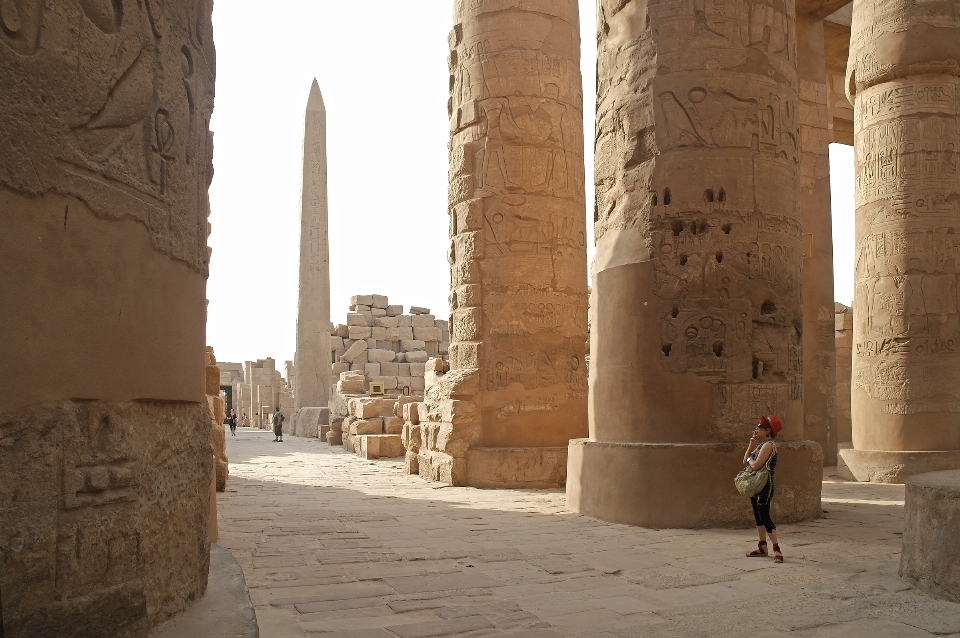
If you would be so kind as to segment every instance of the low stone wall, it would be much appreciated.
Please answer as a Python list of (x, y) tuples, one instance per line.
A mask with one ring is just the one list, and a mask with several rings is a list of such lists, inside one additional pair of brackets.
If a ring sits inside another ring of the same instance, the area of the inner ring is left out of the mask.
[(70, 636), (144, 636), (148, 628), (180, 611), (205, 593), (209, 560), (207, 530), (213, 458), (210, 447), (210, 419), (206, 404), (183, 402), (137, 402), (59, 401), (35, 405), (17, 413), (0, 413), (0, 533), (0, 588), (3, 592), (3, 619), (7, 635), (21, 637), (60, 636), (68, 626)]
[(906, 480), (906, 493), (903, 541), (899, 574), (904, 579), (934, 597), (960, 603), (960, 469), (915, 475)]

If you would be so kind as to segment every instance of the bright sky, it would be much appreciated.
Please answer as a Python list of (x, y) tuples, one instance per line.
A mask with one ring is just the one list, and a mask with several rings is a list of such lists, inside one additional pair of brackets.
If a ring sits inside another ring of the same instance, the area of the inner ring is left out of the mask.
[[(242, 361), (270, 357), (282, 361), (294, 358), (297, 308), (302, 141), (305, 105), (313, 78), (317, 77), (327, 109), (329, 216), (332, 322), (343, 323), (351, 294), (387, 294), (393, 304), (428, 306), (439, 318), (448, 315), (449, 269), (447, 259), (447, 34), (452, 25), (452, 1), (442, 0), (344, 2), (340, 0), (273, 0), (266, 14), (261, 1), (232, 0), (214, 3), (214, 24), (217, 52), (216, 109), (210, 126), (215, 133), (214, 178), (210, 192), (213, 253), (207, 291), (209, 301), (207, 341), (220, 361)], [(852, 296), (853, 230), (852, 151), (832, 146), (833, 177), (847, 192), (834, 194), (834, 229), (850, 235), (835, 245), (835, 261), (848, 276), (837, 282), (836, 298), (848, 304)], [(581, 0), (587, 179), (592, 176), (595, 87), (594, 0)], [(587, 212), (593, 214), (592, 189), (587, 188)]]

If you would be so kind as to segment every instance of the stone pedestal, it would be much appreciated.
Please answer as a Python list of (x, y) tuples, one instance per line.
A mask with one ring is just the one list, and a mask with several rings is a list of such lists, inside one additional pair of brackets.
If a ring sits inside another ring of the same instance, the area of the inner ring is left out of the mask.
[(529, 483), (531, 476), (487, 476), (485, 468), (499, 472), (494, 465), (483, 464), (470, 471), (469, 448), (510, 449), (513, 456), (525, 454), (546, 473), (535, 480), (542, 483), (561, 479), (553, 464), (540, 465), (541, 448), (565, 447), (570, 439), (586, 435), (586, 371), (584, 351), (587, 295), (581, 76), (578, 2), (571, 0), (532, 3), (509, 0), (497, 3), (455, 2), (455, 26), (450, 35), (450, 211), (452, 306), (450, 373), (432, 389), (428, 380), (425, 400), (431, 406), (423, 426), (420, 474), (456, 484), (471, 481), (519, 486)]
[[(758, 415), (777, 414), (784, 422), (782, 450), (800, 464), (778, 475), (777, 488), (788, 518), (818, 517), (822, 450), (817, 442), (804, 441), (801, 278), (802, 250), (799, 120), (795, 14), (779, 5), (741, 21), (688, 5), (649, 4), (645, 13), (637, 3), (600, 4), (595, 226), (597, 245), (591, 303), (589, 440), (571, 443), (566, 490), (571, 508), (605, 518), (654, 526), (712, 526), (746, 520), (750, 508), (732, 484)], [(659, 489), (679, 484), (698, 487), (671, 492), (678, 500), (669, 508), (661, 507)], [(696, 492), (706, 484), (713, 499), (708, 508)]]
[(932, 596), (960, 604), (960, 545), (957, 541), (960, 536), (960, 471), (943, 471), (916, 475), (906, 480), (905, 518), (902, 549), (899, 573), (901, 577)]
[(960, 19), (950, 3), (906, 3), (859, 0), (854, 3), (852, 35), (846, 86), (855, 111), (857, 249), (852, 412), (853, 451), (843, 451), (847, 466), (858, 479), (897, 482), (960, 455), (960, 314), (957, 296), (960, 211)]

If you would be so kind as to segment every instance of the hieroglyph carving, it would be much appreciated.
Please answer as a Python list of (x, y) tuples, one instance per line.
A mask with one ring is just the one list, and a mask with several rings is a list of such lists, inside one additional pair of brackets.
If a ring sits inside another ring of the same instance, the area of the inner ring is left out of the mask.
[(792, 4), (746, 0), (684, 0), (672, 2), (600, 2), (600, 43), (598, 95), (595, 228), (600, 246), (606, 233), (641, 233), (642, 241), (629, 261), (653, 261), (654, 292), (660, 301), (660, 365), (664, 371), (688, 374), (717, 385), (719, 412), (714, 418), (715, 435), (723, 438), (744, 419), (743, 406), (783, 414), (802, 399), (801, 292), (802, 234), (799, 204), (799, 120), (795, 20)]
[(586, 369), (583, 344), (586, 337), (586, 234), (584, 214), (582, 103), (577, 2), (572, 1), (460, 0), (455, 2), (457, 23), (450, 35), (450, 252), (452, 297), (451, 359), (452, 369), (476, 368), (482, 376), (480, 392), (494, 393), (510, 389), (502, 399), (484, 398), (484, 422), (516, 419), (521, 428), (524, 413), (551, 411), (578, 401), (583, 409), (569, 410), (559, 421), (581, 419), (585, 430)]
[[(0, 185), (21, 193), (35, 195), (51, 191), (78, 198), (98, 217), (109, 219), (134, 219), (144, 224), (156, 249), (206, 274), (208, 259), (206, 242), (208, 206), (207, 189), (212, 178), (212, 137), (209, 122), (213, 107), (215, 60), (210, 22), (211, 0), (70, 0), (54, 5), (37, 0), (3, 0), (0, 9)], [(77, 90), (77, 78), (82, 78), (82, 90)]]

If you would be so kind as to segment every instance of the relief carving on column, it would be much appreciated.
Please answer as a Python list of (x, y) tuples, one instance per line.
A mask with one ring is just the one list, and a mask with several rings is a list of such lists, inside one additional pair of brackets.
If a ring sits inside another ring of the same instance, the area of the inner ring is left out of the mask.
[(3, 0), (0, 21), (0, 184), (18, 193), (33, 195), (54, 192), (78, 198), (97, 216), (106, 219), (135, 219), (144, 225), (156, 249), (205, 274), (209, 257), (206, 244), (208, 206), (207, 189), (212, 178), (212, 138), (208, 126), (213, 107), (215, 57), (210, 24), (211, 3), (207, 0), (176, 2), (157, 0), (71, 0), (54, 5), (37, 0)]

